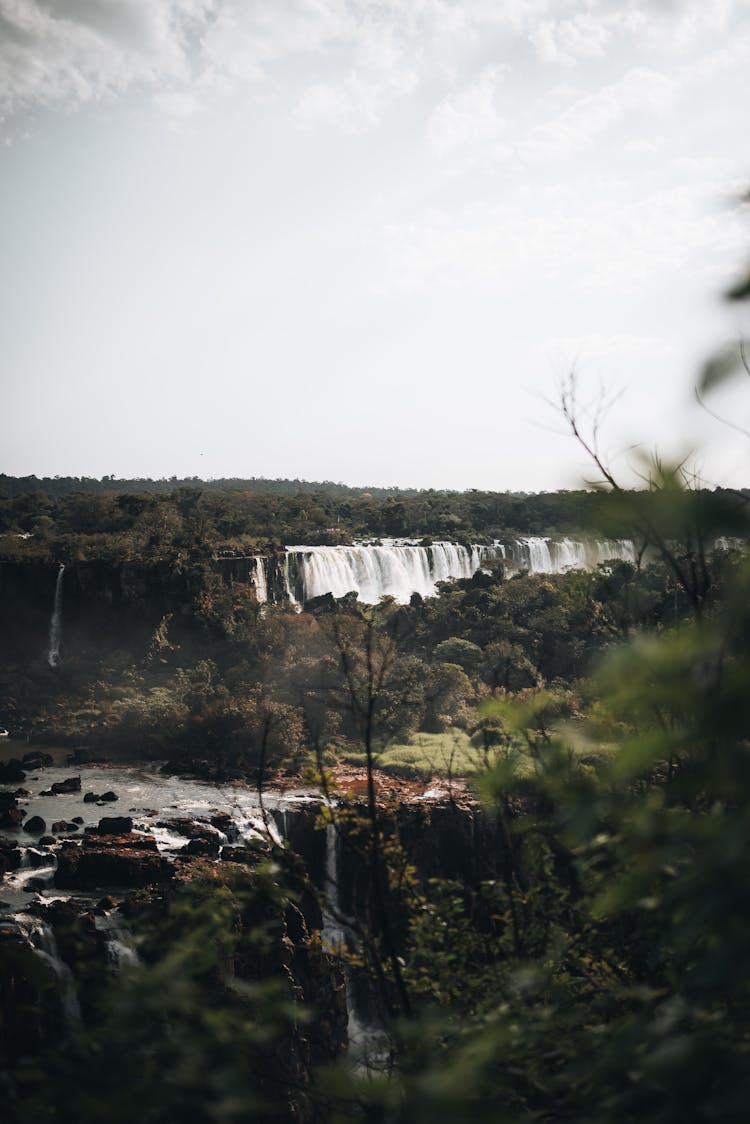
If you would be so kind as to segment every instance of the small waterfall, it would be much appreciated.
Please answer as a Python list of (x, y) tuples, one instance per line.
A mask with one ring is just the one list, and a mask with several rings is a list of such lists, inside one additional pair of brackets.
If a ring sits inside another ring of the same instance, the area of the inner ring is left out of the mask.
[(349, 939), (345, 923), (338, 919), (342, 916), (340, 901), (340, 839), (337, 825), (332, 821), (326, 825), (326, 852), (322, 939), (323, 945), (328, 953), (340, 959), (345, 981), (347, 1012), (347, 1035), (354, 1062), (366, 1069), (382, 1068), (387, 1052), (382, 1029), (364, 1022), (357, 1012), (349, 965), (346, 956)]
[(335, 915), (340, 913), (339, 880), (339, 839), (337, 825), (332, 822), (327, 824), (325, 829), (326, 849), (325, 876), (323, 911), (323, 925), (321, 936), (329, 951), (335, 955), (340, 955), (346, 946), (346, 935), (341, 923), (337, 920)]
[(254, 569), (251, 576), (251, 583), (255, 590), (256, 599), (259, 605), (268, 602), (268, 591), (266, 573), (264, 564), (265, 560), (262, 556), (254, 556)]
[(60, 650), (62, 635), (62, 626), (61, 622), (63, 578), (65, 568), (64, 564), (60, 564), (56, 581), (53, 609), (50, 623), (48, 661), (49, 666), (53, 668), (58, 666), (60, 658)]
[(61, 959), (53, 930), (44, 922), (37, 918), (20, 915), (17, 922), (23, 926), (36, 955), (50, 968), (58, 983), (61, 1009), (65, 1023), (68, 1027), (75, 1026), (81, 1022), (81, 1013), (76, 991), (75, 981), (68, 965)]
[(117, 916), (110, 914), (102, 919), (97, 919), (96, 927), (102, 934), (104, 939), (107, 959), (111, 969), (116, 975), (124, 969), (138, 965), (141, 961), (132, 941), (132, 936), (129, 929), (121, 925)]

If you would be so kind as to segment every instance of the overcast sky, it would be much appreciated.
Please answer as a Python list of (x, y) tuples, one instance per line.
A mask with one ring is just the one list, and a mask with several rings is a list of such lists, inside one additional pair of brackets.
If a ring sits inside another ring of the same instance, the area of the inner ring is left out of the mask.
[[(623, 391), (605, 435), (604, 446), (624, 473), (629, 445), (675, 454), (696, 448), (706, 481), (750, 484), (750, 443), (692, 405), (691, 388), (704, 354), (738, 330), (739, 318), (718, 298), (747, 257), (750, 223), (736, 199), (750, 180), (750, 6), (746, 0), (142, 0), (0, 0), (0, 357), (2, 376), (0, 470), (15, 474), (277, 476), (387, 485), (537, 490), (576, 485), (587, 468), (548, 404), (562, 376), (575, 364), (585, 398), (600, 384)], [(715, 402), (735, 422), (750, 422), (750, 396), (742, 387)]]

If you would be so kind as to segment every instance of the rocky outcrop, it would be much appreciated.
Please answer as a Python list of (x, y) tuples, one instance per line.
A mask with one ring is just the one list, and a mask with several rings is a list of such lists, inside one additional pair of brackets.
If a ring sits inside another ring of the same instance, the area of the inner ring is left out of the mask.
[(74, 842), (64, 843), (58, 854), (58, 863), (54, 884), (61, 888), (88, 890), (116, 887), (129, 888), (143, 887), (170, 882), (174, 876), (174, 865), (160, 855), (153, 837), (130, 832), (120, 835), (106, 836), (87, 834), (81, 846)]

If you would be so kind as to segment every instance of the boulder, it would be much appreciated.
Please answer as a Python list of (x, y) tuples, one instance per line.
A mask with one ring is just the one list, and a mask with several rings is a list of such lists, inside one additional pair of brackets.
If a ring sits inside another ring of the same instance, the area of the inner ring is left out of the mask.
[(50, 846), (59, 842), (52, 835), (44, 834), (38, 841), (39, 845)]
[(43, 818), (39, 816), (31, 816), (24, 824), (24, 830), (32, 834), (40, 835), (46, 832), (47, 826)]
[(67, 778), (62, 781), (51, 784), (51, 791), (55, 794), (65, 794), (81, 792), (81, 776)]
[(112, 791), (107, 791), (100, 796), (99, 799), (100, 802), (113, 802), (119, 799), (118, 795)]
[(83, 801), (85, 803), (94, 803), (100, 801), (100, 796), (90, 791), (84, 794)]
[(84, 821), (83, 817), (79, 816), (74, 816), (76, 817), (72, 817), (72, 822), (81, 825), (85, 822)]
[(113, 817), (101, 817), (97, 827), (90, 827), (86, 830), (88, 834), (97, 834), (110, 836), (115, 835), (120, 835), (133, 832), (133, 821), (131, 816), (117, 816)]

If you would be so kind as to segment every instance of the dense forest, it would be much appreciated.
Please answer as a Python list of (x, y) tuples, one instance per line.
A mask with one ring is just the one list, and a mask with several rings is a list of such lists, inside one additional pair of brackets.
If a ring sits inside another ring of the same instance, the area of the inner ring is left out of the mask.
[[(107, 559), (113, 561), (181, 559), (207, 557), (219, 550), (252, 553), (282, 549), (285, 544), (341, 544), (364, 538), (397, 537), (483, 543), (504, 534), (559, 535), (596, 531), (610, 535), (631, 534), (635, 517), (640, 524), (648, 521), (649, 493), (632, 492), (628, 512), (604, 489), (540, 493), (420, 491), (346, 488), (342, 485), (267, 480), (169, 481), (16, 477), (0, 476), (0, 559)], [(742, 529), (735, 492), (717, 489), (697, 492), (701, 504), (710, 509), (713, 535), (733, 535)]]

